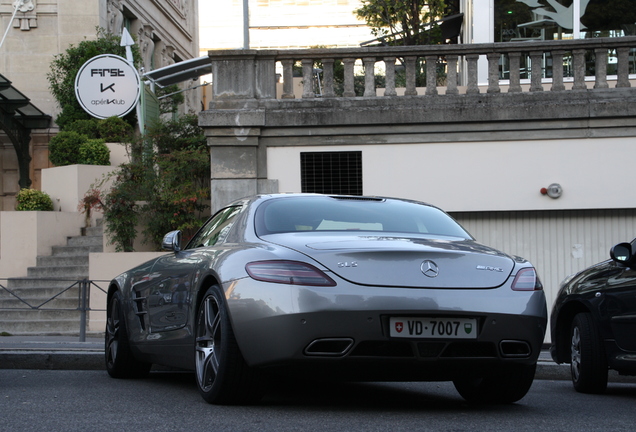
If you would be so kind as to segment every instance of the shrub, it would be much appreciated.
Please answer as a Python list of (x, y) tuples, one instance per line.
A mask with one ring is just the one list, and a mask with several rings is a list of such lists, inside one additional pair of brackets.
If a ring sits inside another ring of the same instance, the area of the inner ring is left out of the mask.
[(49, 195), (44, 192), (33, 189), (21, 189), (16, 197), (17, 203), (16, 211), (53, 211), (53, 203)]
[(87, 141), (87, 136), (71, 131), (62, 131), (50, 140), (49, 145), (49, 159), (55, 166), (65, 166), (79, 163), (79, 151), (81, 144)]
[(133, 127), (120, 117), (113, 116), (99, 122), (98, 128), (100, 136), (103, 139), (107, 142), (128, 142), (133, 134)]
[(100, 138), (98, 126), (99, 124), (99, 120), (94, 118), (91, 119), (77, 120), (69, 124), (64, 130), (76, 132), (80, 134), (85, 135), (90, 139)]
[(103, 139), (90, 139), (79, 145), (79, 154), (78, 163), (90, 165), (110, 165), (110, 151)]

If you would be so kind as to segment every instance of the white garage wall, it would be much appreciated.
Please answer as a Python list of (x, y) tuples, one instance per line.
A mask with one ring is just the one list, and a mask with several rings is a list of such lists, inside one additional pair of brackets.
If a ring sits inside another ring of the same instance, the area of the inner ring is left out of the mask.
[(560, 283), (564, 278), (593, 264), (609, 259), (609, 251), (612, 246), (618, 243), (632, 240), (636, 235), (636, 210), (582, 210), (582, 211), (478, 213), (461, 213), (453, 215), (478, 241), (511, 254), (522, 256), (534, 264), (544, 285), (549, 307), (552, 305)]
[[(281, 192), (300, 192), (300, 153), (315, 151), (362, 151), (363, 175), (363, 191), (365, 195), (397, 196), (429, 202), (450, 211), (550, 210), (612, 208), (630, 208), (636, 206), (636, 188), (624, 187), (636, 157), (636, 146), (633, 138), (601, 138), (587, 139), (515, 141), (372, 145), (363, 146), (267, 147), (268, 179), (278, 179)], [(547, 187), (552, 183), (559, 183), (564, 190), (561, 198), (553, 199), (541, 194), (541, 188)]]

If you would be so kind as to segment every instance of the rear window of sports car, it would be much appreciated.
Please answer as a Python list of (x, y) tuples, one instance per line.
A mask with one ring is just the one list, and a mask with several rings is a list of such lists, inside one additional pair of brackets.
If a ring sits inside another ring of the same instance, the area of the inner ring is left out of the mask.
[(439, 235), (466, 238), (472, 238), (463, 228), (448, 215), (439, 209), (423, 204), (398, 200), (343, 198), (313, 196), (311, 197), (286, 197), (265, 202), (258, 209), (256, 215), (256, 229), (258, 235), (307, 231), (357, 231), (390, 232)]

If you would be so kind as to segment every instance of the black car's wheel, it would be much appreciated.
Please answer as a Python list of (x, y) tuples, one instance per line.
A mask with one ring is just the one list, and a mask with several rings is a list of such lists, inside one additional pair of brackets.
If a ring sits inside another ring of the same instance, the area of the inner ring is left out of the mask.
[(533, 382), (536, 368), (536, 364), (531, 365), (507, 365), (484, 376), (476, 377), (466, 377), (459, 379), (453, 381), (455, 387), (462, 397), (467, 401), (471, 403), (496, 404), (504, 404), (513, 403), (519, 400), (525, 396), (529, 390)]
[(607, 362), (599, 330), (590, 313), (578, 313), (572, 322), (571, 331), (571, 365), (570, 365), (572, 381), (575, 389), (579, 392), (586, 393), (602, 393), (606, 390), (608, 378), (608, 369)]
[(199, 307), (196, 328), (195, 351), (195, 364), (197, 385), (202, 396), (208, 403), (223, 404), (233, 404), (252, 403), (258, 401), (263, 394), (260, 376), (256, 371), (248, 367), (238, 347), (230, 322), (227, 310), (221, 290), (218, 286), (212, 286), (206, 293)]
[(125, 320), (122, 309), (122, 300), (121, 293), (118, 291), (113, 294), (108, 307), (105, 334), (105, 354), (106, 368), (110, 376), (116, 378), (136, 378), (146, 376), (150, 370), (151, 364), (139, 361), (135, 358), (130, 348), (126, 327)]

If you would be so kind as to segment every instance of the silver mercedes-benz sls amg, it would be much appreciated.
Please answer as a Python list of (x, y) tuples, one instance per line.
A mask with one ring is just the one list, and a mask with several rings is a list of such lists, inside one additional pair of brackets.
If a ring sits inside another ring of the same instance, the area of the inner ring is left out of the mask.
[(259, 400), (276, 377), (282, 374), (309, 379), (357, 381), (452, 381), (462, 397), (473, 403), (512, 403), (524, 397), (532, 383), (547, 324), (546, 299), (536, 272), (530, 262), (477, 243), (463, 228), (441, 209), (419, 202), (388, 198), (299, 194), (261, 195), (234, 202), (213, 215), (183, 248), (179, 230), (167, 234), (162, 246), (172, 252), (118, 275), (109, 285), (105, 348), (107, 372), (115, 378), (147, 375), (152, 364), (194, 370), (199, 391), (206, 401), (220, 404), (247, 403)]

